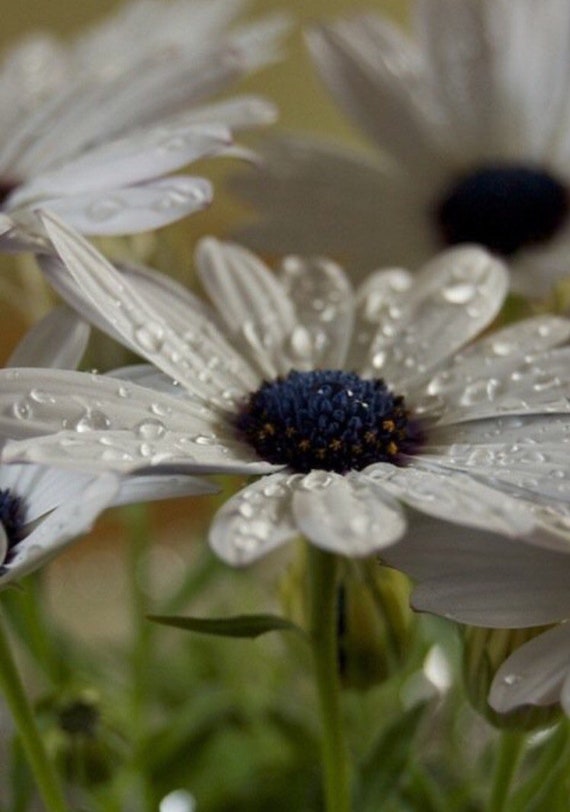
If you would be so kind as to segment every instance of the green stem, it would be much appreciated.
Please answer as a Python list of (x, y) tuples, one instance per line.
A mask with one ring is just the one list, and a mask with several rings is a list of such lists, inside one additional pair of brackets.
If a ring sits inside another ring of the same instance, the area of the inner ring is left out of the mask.
[(149, 678), (152, 655), (152, 624), (147, 621), (146, 616), (149, 608), (147, 591), (149, 583), (148, 556), (151, 544), (149, 529), (149, 515), (145, 506), (136, 505), (124, 509), (125, 520), (129, 531), (130, 539), (128, 569), (130, 576), (130, 585), (134, 644), (131, 655), (131, 686), (130, 727), (134, 749), (134, 770), (140, 807), (149, 811), (153, 809), (152, 793), (148, 781), (146, 758), (146, 748), (148, 736), (147, 722), (149, 710)]
[(322, 751), (326, 812), (350, 812), (350, 772), (347, 746), (345, 740), (340, 700), (341, 692), (337, 659), (337, 611), (336, 592), (338, 561), (336, 557), (311, 546), (309, 550), (310, 616), (310, 629), (314, 661), (315, 677), (322, 728)]
[(517, 731), (507, 731), (502, 731), (498, 754), (495, 766), (488, 812), (504, 812), (509, 797), (512, 784), (524, 746), (526, 740), (524, 735)]
[(4, 629), (3, 620), (0, 616), (0, 687), (12, 716), (30, 766), (35, 778), (38, 790), (43, 800), (46, 812), (67, 812), (68, 808), (66, 804), (59, 780), (48, 757), (30, 704), (23, 686), (10, 646), (7, 634)]

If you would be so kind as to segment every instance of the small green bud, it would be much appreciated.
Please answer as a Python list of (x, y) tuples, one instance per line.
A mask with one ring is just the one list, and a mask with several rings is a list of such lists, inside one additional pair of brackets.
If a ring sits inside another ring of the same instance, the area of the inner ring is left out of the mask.
[(466, 627), (463, 631), (464, 644), (463, 665), (464, 680), (468, 696), (472, 706), (492, 724), (501, 729), (528, 731), (555, 723), (562, 714), (558, 705), (544, 706), (527, 705), (506, 713), (500, 713), (492, 709), (487, 701), (492, 681), (500, 666), (516, 649), (542, 632), (549, 627), (539, 627), (513, 630), (505, 629), (486, 629), (474, 627)]
[(393, 675), (403, 664), (410, 648), (414, 617), (409, 609), (409, 585), (405, 576), (372, 560), (349, 565), (341, 577), (338, 587), (338, 660), (340, 676), (345, 687), (364, 690), (383, 682)]

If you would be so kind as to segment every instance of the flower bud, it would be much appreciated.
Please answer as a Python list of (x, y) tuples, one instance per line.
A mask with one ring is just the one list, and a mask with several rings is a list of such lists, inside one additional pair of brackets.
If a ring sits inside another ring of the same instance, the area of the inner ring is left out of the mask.
[(505, 660), (518, 648), (542, 632), (549, 627), (538, 627), (527, 629), (486, 629), (474, 627), (466, 627), (463, 631), (464, 644), (463, 665), (464, 680), (468, 696), (473, 707), (497, 728), (528, 731), (555, 723), (561, 714), (559, 705), (543, 706), (526, 705), (506, 713), (500, 713), (492, 709), (488, 703), (488, 697), (492, 682), (496, 673)]

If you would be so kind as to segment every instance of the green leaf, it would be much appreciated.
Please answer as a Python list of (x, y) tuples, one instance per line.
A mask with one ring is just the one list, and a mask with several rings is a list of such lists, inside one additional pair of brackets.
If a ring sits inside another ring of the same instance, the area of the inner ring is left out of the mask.
[(166, 625), (175, 627), (198, 633), (233, 638), (247, 638), (252, 639), (272, 631), (293, 631), (303, 634), (302, 629), (289, 620), (275, 615), (260, 614), (258, 615), (242, 615), (226, 618), (202, 618), (178, 616), (166, 616), (152, 615), (148, 617), (151, 621)]

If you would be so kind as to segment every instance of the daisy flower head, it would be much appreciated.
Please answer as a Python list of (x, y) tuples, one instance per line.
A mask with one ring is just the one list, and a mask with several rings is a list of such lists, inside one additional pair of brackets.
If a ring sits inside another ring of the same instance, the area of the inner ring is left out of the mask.
[[(427, 522), (416, 535), (407, 537), (383, 554), (387, 562), (409, 573), (418, 582), (411, 601), (416, 609), (441, 615), (461, 623), (491, 629), (529, 629), (539, 627), (535, 636), (507, 657), (494, 676), (490, 689), (489, 702), (493, 709), (504, 714), (526, 705), (547, 706), (559, 702), (568, 716), (570, 712), (570, 600), (568, 592), (570, 573), (570, 550), (549, 548), (474, 531), (451, 534)], [(552, 628), (541, 632), (543, 626), (552, 624)]]
[[(61, 469), (47, 465), (23, 464), (0, 464), (0, 589), (42, 566), (80, 536), (88, 532), (98, 517), (106, 508), (138, 502), (192, 494), (207, 494), (217, 491), (210, 483), (192, 476), (140, 472), (135, 475), (122, 477), (110, 472), (84, 472)], [(89, 336), (88, 325), (67, 308), (56, 308), (25, 335), (8, 360), (9, 367), (44, 367), (48, 370), (73, 369), (81, 359)], [(10, 435), (8, 426), (2, 421), (0, 428), (0, 442), (6, 442)], [(42, 392), (36, 389), (29, 397), (42, 401)]]
[(446, 246), (475, 242), (512, 263), (514, 288), (532, 295), (548, 289), (553, 281), (569, 273), (570, 223), (570, 148), (568, 111), (570, 34), (570, 6), (563, 0), (414, 0), (411, 37), (379, 13), (364, 13), (312, 29), (306, 37), (313, 60), (330, 93), (381, 153), (377, 158), (304, 138), (283, 139), (267, 147), (267, 170), (236, 179), (236, 188), (256, 205), (264, 218), (241, 234), (253, 246), (276, 251), (331, 252), (357, 272), (366, 272), (382, 263), (402, 262), (413, 267)]
[(246, 564), (301, 533), (321, 548), (349, 556), (366, 556), (397, 542), (418, 515), (531, 540), (538, 544), (566, 546), (569, 458), (562, 445), (568, 436), (568, 349), (556, 348), (570, 337), (570, 321), (539, 316), (467, 345), (493, 320), (507, 291), (507, 274), (503, 264), (478, 247), (455, 248), (431, 261), (415, 279), (399, 268), (375, 273), (355, 292), (340, 267), (328, 260), (288, 258), (277, 278), (257, 257), (238, 246), (207, 239), (198, 246), (195, 263), (214, 310), (169, 279), (144, 268), (114, 268), (88, 242), (47, 213), (42, 219), (59, 257), (40, 257), (43, 270), (62, 296), (84, 316), (151, 362), (120, 370), (118, 378), (65, 371), (9, 370), (1, 373), (0, 418), (17, 440), (5, 444), (4, 459), (99, 471), (130, 472), (154, 466), (155, 470), (263, 475), (224, 504), (213, 522), (210, 539), (215, 551), (231, 564)]
[[(204, 208), (212, 200), (212, 186), (206, 179), (188, 174), (171, 174), (202, 158), (232, 154), (245, 156), (249, 153), (233, 144), (233, 131), (273, 122), (275, 107), (259, 97), (242, 95), (210, 102), (245, 74), (277, 58), (284, 21), (273, 17), (245, 27), (229, 30), (243, 3), (223, 0), (170, 0), (164, 3), (137, 0), (66, 48), (44, 38), (26, 41), (9, 52), (0, 68), (0, 249), (19, 250), (30, 242), (25, 230), (34, 226), (29, 211), (45, 204), (84, 233), (94, 235), (121, 235), (158, 228)], [(47, 82), (45, 75), (55, 65), (53, 81)]]

